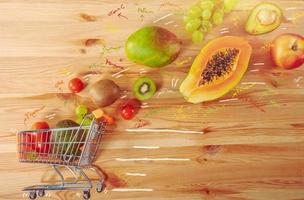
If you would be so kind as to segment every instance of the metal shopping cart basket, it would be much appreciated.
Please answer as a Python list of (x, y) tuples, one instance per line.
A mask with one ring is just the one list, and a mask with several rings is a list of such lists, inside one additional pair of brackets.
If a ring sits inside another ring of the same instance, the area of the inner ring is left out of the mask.
[[(24, 191), (29, 192), (29, 199), (36, 199), (37, 195), (41, 197), (45, 195), (45, 190), (82, 190), (84, 199), (90, 199), (90, 190), (93, 186), (92, 182), (83, 169), (90, 169), (96, 173), (99, 178), (96, 189), (99, 193), (103, 190), (104, 177), (102, 172), (92, 164), (98, 150), (101, 137), (105, 131), (105, 123), (97, 121), (93, 115), (86, 115), (79, 127), (61, 128), (42, 130), (36, 130), (22, 131), (17, 134), (18, 146), (18, 156), (20, 162), (33, 163), (50, 164), (61, 179), (61, 183), (49, 185), (37, 185), (24, 188)], [(71, 181), (66, 181), (61, 171), (60, 173), (60, 169), (65, 168), (72, 174), (75, 179)], [(89, 126), (83, 126), (84, 121), (89, 117), (93, 119)]]

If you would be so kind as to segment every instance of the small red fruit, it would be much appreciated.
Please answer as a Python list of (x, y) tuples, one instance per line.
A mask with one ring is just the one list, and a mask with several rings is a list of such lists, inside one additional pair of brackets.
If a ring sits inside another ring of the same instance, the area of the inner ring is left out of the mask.
[(134, 106), (132, 105), (128, 105), (130, 104), (123, 106), (122, 110), (121, 111), (121, 117), (126, 120), (131, 120), (135, 115), (136, 110)]
[(271, 46), (271, 55), (272, 59), (276, 65), (282, 68), (287, 69), (293, 69), (301, 66), (304, 62), (304, 37), (300, 35), (291, 33), (286, 33), (288, 34), (283, 34), (276, 37)]
[(23, 159), (28, 160), (29, 158), (29, 154), (30, 156), (33, 152), (36, 153), (36, 150), (32, 147), (34, 146), (33, 143), (34, 142), (30, 133), (23, 133), (19, 135), (18, 140), (19, 138), (19, 143), (18, 147), (19, 147), (18, 151), (19, 155), (19, 159)]
[(85, 85), (84, 85), (83, 81), (79, 78), (74, 78), (69, 81), (69, 85), (68, 85), (71, 92), (73, 93), (77, 93), (81, 92), (84, 88)]
[(32, 126), (32, 129), (37, 130), (45, 129), (49, 129), (49, 124), (47, 122), (43, 121), (37, 121), (39, 122), (35, 122)]
[(33, 130), (45, 130), (40, 132), (40, 131), (31, 132), (29, 133), (30, 139), (31, 144), (32, 142), (32, 150), (33, 148), (36, 152), (41, 154), (41, 156), (46, 156), (50, 149), (50, 143), (49, 145), (51, 134), (51, 133), (52, 132), (48, 131), (49, 127), (48, 123), (44, 121), (38, 121), (33, 124), (32, 127)]

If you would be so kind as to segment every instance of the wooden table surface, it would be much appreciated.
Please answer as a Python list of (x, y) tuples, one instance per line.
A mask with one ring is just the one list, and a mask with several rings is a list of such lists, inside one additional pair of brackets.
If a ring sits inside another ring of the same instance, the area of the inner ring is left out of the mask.
[[(304, 67), (288, 71), (275, 68), (269, 58), (269, 42), (276, 36), (284, 32), (293, 32), (304, 35), (304, 0), (281, 0), (273, 1), (282, 8), (285, 18), (279, 28), (270, 33), (258, 36), (250, 36), (244, 32), (244, 23), (249, 10), (260, 1), (254, 0), (240, 0), (235, 10), (225, 18), (223, 25), (214, 28), (203, 43), (198, 45), (191, 44), (190, 38), (183, 28), (182, 11), (196, 1), (153, 0), (149, 1), (139, 0), (120, 1), (102, 0), (43, 0), (0, 0), (0, 155), (0, 199), (27, 199), (21, 190), (25, 186), (59, 180), (47, 165), (18, 163), (16, 156), (16, 131), (29, 129), (34, 121), (46, 120), (53, 126), (59, 119), (74, 118), (74, 109), (77, 104), (84, 103), (93, 109), (94, 105), (87, 96), (86, 91), (79, 95), (69, 95), (66, 83), (73, 77), (78, 76), (89, 79), (88, 84), (102, 76), (111, 76), (119, 86), (125, 90), (127, 97), (131, 97), (131, 87), (134, 80), (141, 74), (149, 74), (161, 87), (152, 100), (147, 101), (133, 121), (121, 121), (117, 109), (124, 99), (118, 101), (105, 110), (116, 118), (116, 127), (110, 128), (104, 136), (99, 156), (95, 162), (107, 175), (107, 189), (102, 195), (92, 191), (92, 199), (192, 199), (262, 199), (269, 200), (304, 199)], [(239, 35), (247, 38), (254, 50), (247, 72), (239, 85), (232, 91), (219, 100), (196, 105), (187, 103), (178, 92), (178, 88), (194, 58), (206, 42), (221, 35)], [(182, 52), (175, 62), (163, 68), (155, 70), (134, 64), (126, 59), (123, 46), (128, 35), (141, 27), (152, 24), (163, 26), (176, 34), (183, 42)], [(81, 192), (60, 191), (47, 194), (46, 199), (81, 199)], [(140, 119), (149, 124), (140, 128), (135, 128)], [(108, 13), (119, 8), (121, 10), (112, 15)], [(115, 65), (125, 68), (123, 72)], [(118, 189), (135, 189), (132, 191)]]

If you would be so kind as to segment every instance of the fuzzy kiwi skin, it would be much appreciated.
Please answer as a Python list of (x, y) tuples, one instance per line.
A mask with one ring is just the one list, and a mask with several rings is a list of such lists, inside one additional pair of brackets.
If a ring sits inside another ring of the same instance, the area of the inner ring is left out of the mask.
[(119, 86), (113, 81), (108, 79), (104, 79), (98, 81), (91, 86), (89, 93), (92, 100), (98, 107), (104, 107), (108, 106), (112, 104), (119, 98), (121, 94), (121, 90)]

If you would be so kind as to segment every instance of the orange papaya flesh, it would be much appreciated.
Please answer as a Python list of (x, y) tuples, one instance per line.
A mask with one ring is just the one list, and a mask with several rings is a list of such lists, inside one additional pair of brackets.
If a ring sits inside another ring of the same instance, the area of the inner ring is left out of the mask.
[(180, 87), (180, 91), (186, 100), (192, 103), (198, 103), (206, 101), (209, 101), (220, 98), (236, 86), (242, 78), (246, 71), (251, 55), (252, 49), (249, 43), (244, 38), (233, 36), (225, 36), (223, 37), (217, 38), (208, 43), (201, 51), (194, 61), (186, 78), (182, 83)]

